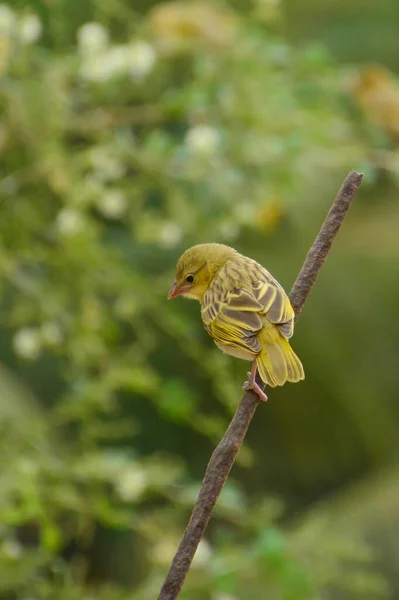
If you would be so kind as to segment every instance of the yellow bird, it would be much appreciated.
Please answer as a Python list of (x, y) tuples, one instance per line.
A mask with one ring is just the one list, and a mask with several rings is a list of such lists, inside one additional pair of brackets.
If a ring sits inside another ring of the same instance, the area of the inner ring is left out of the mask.
[(176, 269), (176, 279), (169, 292), (168, 300), (180, 295), (200, 301), (201, 307), (201, 315), (205, 328), (220, 349), (235, 357), (253, 361), (253, 366), (244, 388), (254, 390), (264, 401), (267, 397), (255, 380), (257, 368), (264, 383), (272, 387), (281, 386), (287, 381), (296, 382), (304, 379), (304, 368), (288, 342), (293, 334), (294, 324), (294, 312), (287, 295), (279, 284), (265, 268), (255, 261), (239, 253), (234, 249), (225, 245), (214, 243), (195, 245), (185, 251), (178, 261)]

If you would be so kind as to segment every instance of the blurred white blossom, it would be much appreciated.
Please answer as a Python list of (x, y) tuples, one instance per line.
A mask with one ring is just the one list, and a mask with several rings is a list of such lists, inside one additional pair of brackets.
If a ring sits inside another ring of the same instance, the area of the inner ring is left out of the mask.
[(130, 44), (129, 49), (129, 68), (130, 72), (133, 77), (144, 77), (151, 71), (156, 61), (156, 54), (152, 45), (145, 41), (137, 41)]
[(13, 539), (8, 539), (3, 542), (0, 547), (1, 553), (12, 559), (16, 559), (20, 558), (23, 553), (23, 548), (21, 544), (17, 540)]
[(82, 54), (97, 54), (104, 51), (108, 45), (108, 32), (101, 24), (94, 22), (89, 22), (82, 26), (78, 31), (78, 43), (79, 49)]
[(103, 59), (102, 55), (99, 56), (95, 55), (96, 56), (91, 56), (83, 61), (80, 70), (80, 74), (82, 78), (88, 81), (97, 82), (103, 82), (110, 78), (112, 74), (109, 71), (108, 65), (105, 65)]
[(103, 82), (113, 77), (126, 75), (130, 75), (134, 77), (143, 77), (149, 73), (153, 67), (156, 59), (155, 49), (147, 42), (141, 41), (136, 41), (129, 44), (122, 44), (112, 46), (99, 53), (88, 53), (84, 56), (81, 68), (81, 76), (85, 79), (96, 82)]
[(127, 502), (138, 499), (146, 489), (147, 485), (147, 477), (145, 472), (140, 468), (136, 466), (122, 471), (116, 484), (116, 490), (122, 500)]
[(166, 565), (170, 563), (174, 556), (178, 546), (179, 541), (172, 537), (168, 537), (164, 536), (159, 542), (154, 545), (152, 552), (152, 557), (155, 562)]
[(5, 4), (0, 4), (0, 35), (9, 35), (13, 33), (16, 27), (17, 21), (16, 16), (12, 10)]
[(94, 172), (93, 174), (95, 178), (102, 181), (106, 181), (118, 179), (124, 175), (125, 171), (125, 165), (104, 146), (97, 146), (92, 149), (90, 153), (90, 159)]
[(13, 347), (16, 354), (21, 357), (28, 360), (34, 360), (39, 356), (42, 344), (40, 329), (31, 327), (33, 328), (24, 328), (20, 330), (14, 335), (13, 342)]
[(103, 62), (105, 69), (108, 69), (109, 75), (118, 75), (122, 74), (128, 70), (129, 52), (128, 46), (122, 44), (113, 46), (104, 54), (103, 58)]
[(128, 205), (127, 201), (125, 196), (121, 190), (108, 190), (103, 193), (98, 202), (97, 206), (100, 212), (106, 217), (110, 219), (119, 219), (125, 215)]
[(169, 222), (164, 223), (160, 229), (159, 236), (160, 243), (165, 247), (172, 247), (178, 244), (182, 238), (183, 232), (181, 227), (177, 223), (169, 221)]
[(193, 561), (193, 566), (202, 566), (208, 563), (212, 555), (212, 549), (209, 543), (204, 539), (202, 539), (199, 544), (196, 551)]
[(71, 208), (63, 208), (59, 213), (56, 219), (56, 223), (58, 231), (62, 234), (66, 236), (72, 236), (77, 234), (81, 232), (84, 228), (84, 222), (82, 217), (80, 213), (75, 210)]
[(213, 596), (212, 600), (238, 600), (238, 598), (237, 597), (230, 594), (222, 593), (218, 593), (214, 596)]
[(29, 14), (22, 17), (19, 22), (19, 36), (22, 43), (27, 44), (33, 43), (37, 41), (41, 36), (42, 32), (42, 24), (38, 16), (34, 14)]
[(235, 217), (240, 224), (251, 225), (256, 221), (256, 218), (254, 206), (246, 203), (237, 205), (233, 208), (233, 212)]
[(40, 331), (43, 341), (49, 345), (54, 346), (58, 345), (62, 342), (63, 338), (63, 334), (61, 328), (57, 323), (51, 322), (46, 322), (42, 324)]
[(220, 233), (223, 238), (227, 240), (232, 240), (237, 238), (240, 232), (240, 228), (239, 228), (238, 224), (232, 221), (224, 221), (220, 226)]
[(192, 153), (200, 155), (210, 155), (215, 153), (220, 144), (220, 135), (216, 128), (205, 124), (199, 124), (190, 128), (186, 134), (185, 141), (187, 147)]

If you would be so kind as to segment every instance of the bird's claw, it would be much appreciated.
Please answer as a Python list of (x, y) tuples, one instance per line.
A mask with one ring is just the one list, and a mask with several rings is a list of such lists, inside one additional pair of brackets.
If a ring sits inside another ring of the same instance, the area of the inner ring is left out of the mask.
[(269, 399), (265, 393), (255, 381), (251, 381), (252, 377), (251, 376), (251, 371), (246, 374), (249, 376), (249, 381), (244, 382), (243, 389), (246, 391), (252, 391), (256, 393), (260, 399), (260, 400), (265, 402)]

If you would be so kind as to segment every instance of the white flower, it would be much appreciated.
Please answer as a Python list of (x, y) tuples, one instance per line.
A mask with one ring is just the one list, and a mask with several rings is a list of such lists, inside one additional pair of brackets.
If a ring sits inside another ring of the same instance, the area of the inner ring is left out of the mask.
[(19, 25), (19, 36), (21, 41), (25, 44), (29, 44), (35, 42), (40, 38), (42, 31), (42, 24), (38, 16), (34, 14), (24, 15), (20, 20)]
[(80, 72), (82, 77), (91, 81), (101, 82), (106, 81), (111, 78), (130, 74), (134, 77), (143, 77), (149, 73), (153, 67), (156, 59), (155, 51), (149, 43), (142, 41), (137, 41), (129, 44), (121, 45), (115, 45), (109, 48), (105, 47), (86, 50)]
[(23, 552), (23, 548), (21, 544), (17, 540), (13, 539), (8, 539), (10, 540), (5, 540), (1, 546), (1, 552), (7, 556), (7, 557), (12, 559), (16, 559), (20, 558)]
[(34, 360), (39, 356), (42, 344), (41, 340), (40, 331), (36, 328), (23, 328), (14, 335), (13, 342), (13, 347), (16, 354), (21, 357), (28, 360)]
[(136, 466), (122, 471), (122, 472), (116, 485), (117, 492), (122, 500), (127, 502), (139, 498), (145, 490), (147, 486), (147, 478), (145, 472)]
[(223, 238), (230, 240), (236, 239), (238, 236), (240, 232), (240, 228), (239, 227), (235, 222), (231, 221), (226, 221), (221, 224), (220, 229), (220, 233)]
[(155, 546), (152, 552), (152, 556), (153, 560), (160, 564), (169, 564), (173, 558), (177, 549), (178, 545), (178, 541), (176, 539), (164, 536)]
[(17, 21), (14, 13), (8, 6), (4, 4), (0, 4), (0, 35), (8, 35), (12, 33), (15, 29)]
[(212, 555), (212, 549), (209, 543), (204, 539), (202, 539), (199, 544), (193, 560), (193, 566), (202, 566), (208, 563)]
[(126, 212), (128, 204), (125, 196), (122, 191), (118, 190), (109, 190), (104, 193), (101, 197), (97, 204), (98, 208), (102, 214), (106, 217), (110, 219), (118, 219), (122, 217)]
[(94, 55), (89, 55), (83, 62), (81, 69), (81, 76), (88, 80), (98, 82), (103, 82), (113, 77), (128, 73), (129, 57), (128, 47), (125, 45), (118, 45), (110, 48), (102, 53)]
[(191, 127), (188, 131), (185, 138), (185, 144), (192, 153), (200, 155), (210, 155), (215, 153), (220, 144), (220, 135), (216, 128), (205, 124), (202, 124)]
[(234, 207), (233, 212), (236, 219), (239, 224), (244, 224), (246, 225), (253, 224), (256, 220), (255, 212), (254, 207), (248, 204), (242, 205), (244, 204), (239, 204)]
[(118, 158), (112, 155), (106, 147), (100, 146), (92, 148), (90, 155), (90, 160), (94, 171), (94, 175), (97, 180), (104, 181), (117, 179), (123, 176), (125, 172), (125, 166)]
[(181, 227), (177, 223), (171, 222), (166, 222), (161, 228), (159, 235), (161, 245), (165, 247), (172, 247), (177, 245), (181, 239), (183, 233)]
[(108, 47), (108, 32), (101, 24), (94, 22), (89, 22), (82, 26), (78, 31), (78, 46), (82, 54), (90, 54), (103, 52)]
[(84, 222), (79, 212), (78, 212), (73, 209), (69, 208), (63, 208), (59, 213), (56, 220), (56, 224), (59, 232), (66, 236), (71, 236), (81, 232), (84, 227)]
[(57, 324), (53, 322), (47, 322), (42, 324), (41, 329), (41, 335), (44, 342), (51, 346), (55, 346), (60, 344), (63, 340), (63, 336), (61, 328)]
[(111, 75), (107, 66), (104, 64), (103, 55), (95, 55), (85, 59), (82, 64), (80, 68), (80, 74), (82, 78), (88, 81), (98, 82), (102, 82), (108, 80)]
[(224, 593), (220, 593), (213, 597), (213, 600), (238, 600), (236, 596), (233, 596), (229, 594)]
[(117, 45), (110, 48), (103, 58), (104, 62), (104, 67), (108, 71), (110, 75), (117, 75), (121, 74), (127, 70), (129, 62), (129, 53), (127, 45)]
[(140, 78), (146, 76), (152, 69), (156, 60), (156, 54), (152, 45), (144, 41), (137, 41), (129, 44), (129, 56), (128, 58), (129, 62), (128, 67), (129, 71), (133, 77), (138, 77)]

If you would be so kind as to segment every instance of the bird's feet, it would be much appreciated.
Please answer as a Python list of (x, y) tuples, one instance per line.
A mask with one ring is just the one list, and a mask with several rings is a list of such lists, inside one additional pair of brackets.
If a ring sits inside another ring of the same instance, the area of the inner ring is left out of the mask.
[(253, 391), (259, 396), (260, 400), (265, 402), (269, 399), (265, 393), (255, 381), (257, 369), (256, 368), (256, 362), (254, 362), (254, 366), (251, 371), (247, 373), (249, 380), (244, 383), (243, 388), (246, 391)]

